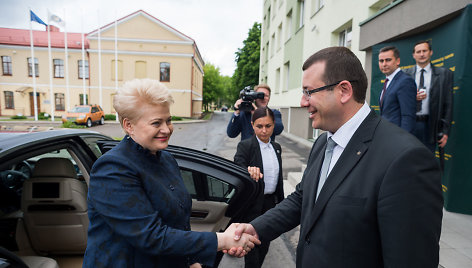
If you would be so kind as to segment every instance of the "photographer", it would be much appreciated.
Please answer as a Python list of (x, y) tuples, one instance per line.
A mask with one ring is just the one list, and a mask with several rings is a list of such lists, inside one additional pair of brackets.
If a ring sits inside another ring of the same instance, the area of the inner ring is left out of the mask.
[[(239, 110), (240, 106), (243, 101), (243, 98), (238, 99), (234, 105), (235, 110), (229, 123), (227, 127), (227, 135), (231, 138), (236, 138), (241, 132), (241, 141), (251, 137), (255, 133), (251, 125), (251, 119), (252, 113), (256, 108), (269, 106), (268, 105), (270, 98), (271, 91), (269, 86), (265, 84), (260, 84), (254, 87), (254, 92), (261, 92), (265, 94), (263, 99), (256, 98), (252, 104), (254, 109), (250, 110)], [(275, 125), (273, 133), (270, 140), (275, 141), (275, 135), (279, 135), (284, 129), (282, 121), (280, 112), (276, 110), (272, 110), (274, 113), (275, 121)]]

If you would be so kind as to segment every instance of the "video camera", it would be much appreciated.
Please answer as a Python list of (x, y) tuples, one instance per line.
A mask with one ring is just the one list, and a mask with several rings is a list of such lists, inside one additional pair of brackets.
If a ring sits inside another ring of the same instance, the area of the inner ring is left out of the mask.
[(256, 99), (264, 99), (265, 95), (263, 92), (255, 92), (252, 88), (251, 86), (246, 86), (245, 88), (240, 91), (240, 97), (242, 100), (241, 104), (240, 104), (238, 109), (241, 111), (250, 111), (254, 110), (254, 108), (252, 104)]

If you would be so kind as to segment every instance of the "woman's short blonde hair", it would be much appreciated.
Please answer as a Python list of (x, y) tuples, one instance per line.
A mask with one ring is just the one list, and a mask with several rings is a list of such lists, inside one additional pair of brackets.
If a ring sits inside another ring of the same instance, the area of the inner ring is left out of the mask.
[(114, 97), (113, 106), (118, 115), (120, 123), (123, 127), (123, 119), (126, 118), (135, 123), (146, 111), (143, 108), (143, 104), (158, 105), (171, 105), (174, 101), (169, 91), (165, 85), (156, 80), (148, 79), (132, 79), (134, 80), (127, 81), (117, 93)]

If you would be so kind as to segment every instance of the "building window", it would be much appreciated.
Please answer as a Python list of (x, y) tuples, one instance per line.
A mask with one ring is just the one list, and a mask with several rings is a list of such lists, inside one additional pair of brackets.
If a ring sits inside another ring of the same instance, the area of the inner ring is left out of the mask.
[(81, 105), (88, 105), (89, 103), (88, 98), (88, 94), (85, 94), (85, 104), (84, 101), (84, 94), (79, 94), (80, 101), (79, 99), (80, 106)]
[(284, 64), (285, 79), (284, 83), (285, 82), (283, 87), (283, 91), (288, 91), (289, 87), (290, 71), (290, 62), (288, 62)]
[(65, 106), (64, 95), (63, 93), (55, 93), (55, 110), (58, 111), (63, 111), (65, 110)]
[(352, 38), (352, 27), (350, 27), (344, 30), (339, 33), (339, 41), (338, 45), (346, 47), (350, 49), (351, 48)]
[(282, 22), (278, 27), (277, 32), (277, 36), (278, 40), (277, 49), (280, 49), (282, 46), (282, 39), (283, 41), (282, 34)]
[[(111, 68), (112, 74), (111, 79), (112, 77), (112, 81), (117, 81), (115, 80), (122, 81), (123, 79), (123, 61), (121, 60), (117, 60), (119, 61), (112, 60), (112, 64)], [(116, 73), (115, 68), (119, 69), (118, 70)]]
[(54, 68), (54, 77), (57, 78), (64, 78), (64, 61), (60, 59), (55, 59), (53, 60)]
[(275, 33), (274, 33), (271, 38), (271, 52), (270, 50), (271, 54), (271, 58), (274, 54), (275, 48)]
[(299, 25), (298, 25), (300, 29), (304, 24), (304, 2), (303, 0), (299, 0), (298, 2), (299, 12)]
[(315, 13), (319, 11), (324, 5), (325, 0), (312, 0), (312, 7), (313, 13)]
[(275, 82), (275, 93), (281, 93), (280, 82), (280, 68), (278, 68), (276, 69)]
[(290, 10), (287, 15), (286, 20), (286, 25), (285, 29), (286, 37), (285, 39), (287, 40), (291, 38), (292, 32), (292, 10)]
[(135, 64), (135, 78), (146, 78), (147, 76), (147, 65), (145, 61), (136, 61)]
[(82, 61), (83, 60), (78, 60), (78, 78), (81, 79), (86, 78), (84, 79), (89, 79), (89, 64), (88, 60)]
[(9, 56), (2, 56), (2, 65), (3, 75), (12, 75), (12, 64), (11, 57)]
[(11, 91), (4, 91), (5, 103), (5, 108), (8, 109), (14, 109), (14, 101), (13, 92)]
[(265, 57), (265, 61), (267, 62), (269, 58), (269, 42), (268, 40), (266, 44)]
[(170, 80), (170, 63), (165, 62), (161, 62), (160, 65), (160, 81), (163, 82), (169, 82)]
[(268, 21), (267, 19), (267, 28), (268, 30), (270, 26), (271, 16), (271, 8), (269, 5), (268, 9), (267, 14)]
[[(32, 65), (32, 61), (31, 58), (29, 58), (27, 59), (28, 63), (28, 74), (31, 78), (33, 73), (32, 67), (33, 69)], [(38, 59), (36, 58), (34, 58), (34, 62), (35, 74), (36, 77), (39, 77), (39, 68)]]

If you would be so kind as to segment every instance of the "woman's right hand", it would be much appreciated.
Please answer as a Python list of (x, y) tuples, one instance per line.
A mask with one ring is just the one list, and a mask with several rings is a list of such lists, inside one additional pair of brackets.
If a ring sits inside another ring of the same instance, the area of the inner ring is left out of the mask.
[(263, 178), (263, 172), (262, 174), (259, 167), (251, 166), (248, 167), (248, 171), (249, 173), (251, 178), (257, 182), (258, 182), (258, 180)]

